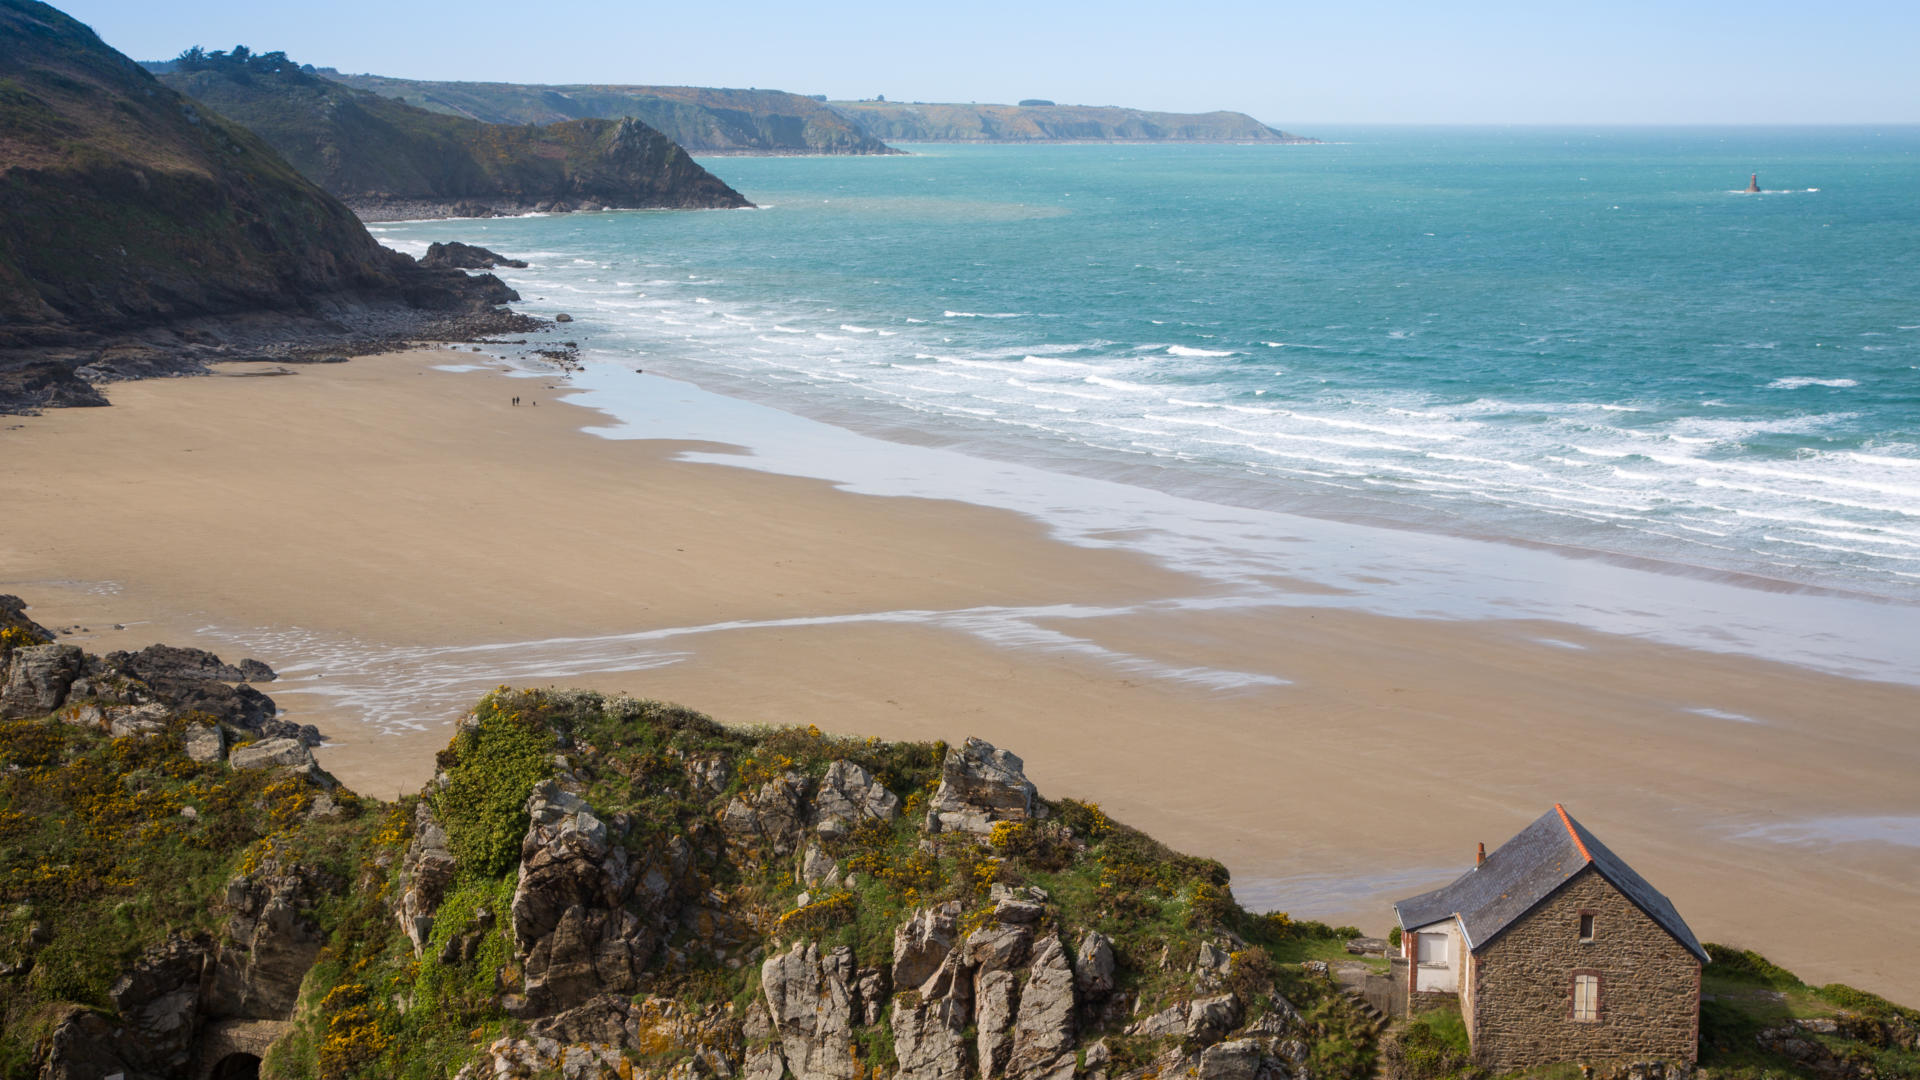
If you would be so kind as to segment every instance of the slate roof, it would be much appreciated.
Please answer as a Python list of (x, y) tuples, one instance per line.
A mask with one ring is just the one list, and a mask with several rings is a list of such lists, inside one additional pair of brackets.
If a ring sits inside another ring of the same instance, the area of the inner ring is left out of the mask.
[(1669, 900), (1557, 805), (1486, 857), (1484, 861), (1447, 886), (1398, 902), (1395, 906), (1402, 928), (1414, 929), (1459, 916), (1470, 949), (1476, 952), (1589, 865), (1701, 961), (1708, 962), (1707, 954)]

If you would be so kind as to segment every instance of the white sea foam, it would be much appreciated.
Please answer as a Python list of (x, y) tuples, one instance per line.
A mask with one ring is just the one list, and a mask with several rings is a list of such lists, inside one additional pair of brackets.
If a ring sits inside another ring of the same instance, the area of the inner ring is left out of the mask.
[(1023, 313), (979, 313), (947, 310), (942, 313), (945, 318), (975, 318), (998, 319), (1010, 319), (1023, 317)]
[(1022, 362), (1044, 367), (1098, 371), (1102, 372), (1111, 370), (1103, 366), (1053, 358), (1029, 355), (1022, 357)]
[(1153, 387), (1097, 375), (1090, 375), (1085, 377), (1084, 382), (1130, 392), (1151, 393), (1156, 393)]
[(1860, 385), (1856, 380), (1847, 378), (1825, 378), (1797, 376), (1778, 378), (1767, 384), (1769, 389), (1797, 389), (1809, 386), (1817, 386), (1831, 388), (1851, 388)]
[(1169, 355), (1187, 358), (1219, 358), (1237, 355), (1232, 351), (1209, 350), (1177, 345), (1169, 345), (1165, 350)]

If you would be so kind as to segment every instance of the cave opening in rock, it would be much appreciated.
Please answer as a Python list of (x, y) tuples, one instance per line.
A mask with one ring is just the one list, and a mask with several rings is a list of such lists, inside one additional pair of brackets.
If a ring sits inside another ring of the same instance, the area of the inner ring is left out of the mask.
[(261, 1059), (251, 1053), (237, 1052), (226, 1056), (217, 1063), (209, 1075), (210, 1080), (258, 1080)]

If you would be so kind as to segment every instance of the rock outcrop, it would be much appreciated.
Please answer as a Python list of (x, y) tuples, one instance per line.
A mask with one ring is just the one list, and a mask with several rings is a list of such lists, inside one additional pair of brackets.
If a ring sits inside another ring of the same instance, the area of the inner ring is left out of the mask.
[(432, 934), (434, 916), (456, 869), (456, 862), (449, 848), (446, 832), (433, 815), (429, 803), (424, 800), (415, 806), (413, 835), (403, 857), (398, 883), (400, 899), (396, 915), (417, 956), (422, 954)]
[(843, 759), (834, 761), (828, 768), (813, 799), (811, 819), (815, 829), (826, 836), (843, 836), (865, 820), (891, 822), (898, 816), (900, 801), (861, 766)]
[(928, 805), (926, 827), (930, 833), (959, 831), (986, 834), (997, 821), (1023, 822), (1039, 815), (1034, 787), (1025, 777), (1021, 758), (976, 738), (968, 738), (962, 746), (949, 750), (943, 764), (940, 785)]
[(255, 659), (243, 659), (237, 664), (226, 664), (216, 655), (204, 650), (155, 644), (135, 652), (121, 651), (107, 654), (103, 659), (108, 667), (146, 681), (218, 681), (232, 683), (273, 681), (277, 676), (267, 664)]
[(737, 796), (727, 804), (721, 818), (721, 827), (731, 841), (758, 855), (772, 857), (786, 856), (794, 852), (808, 813), (808, 778), (797, 772), (790, 771), (766, 781), (751, 793)]
[(302, 980), (317, 956), (324, 939), (313, 912), (321, 896), (332, 890), (309, 868), (267, 859), (259, 867), (228, 880), (220, 906), (227, 914), (205, 996), (207, 1012), (220, 1017), (283, 1020), (292, 1014)]
[(280, 738), (264, 740), (235, 748), (229, 756), (229, 765), (238, 770), (284, 767), (289, 768), (312, 767), (315, 763), (311, 753), (303, 742), (293, 739)]
[(85, 653), (75, 645), (47, 644), (12, 649), (4, 687), (0, 689), (0, 716), (17, 718), (44, 715), (60, 707), (82, 669)]
[(761, 968), (762, 989), (771, 1023), (781, 1045), (784, 1061), (795, 1080), (855, 1080), (859, 1071), (851, 1048), (855, 998), (852, 989), (855, 967), (851, 949), (843, 946), (823, 952), (817, 944), (797, 941), (788, 951), (768, 959)]
[(497, 267), (524, 268), (528, 266), (527, 261), (507, 258), (483, 247), (455, 241), (444, 243), (434, 241), (421, 261), (422, 266), (431, 268), (490, 269)]
[(511, 904), (511, 927), (525, 973), (526, 1012), (541, 1014), (568, 1009), (602, 993), (630, 992), (637, 972), (655, 949), (655, 936), (625, 904), (634, 883), (626, 847), (610, 841), (608, 828), (580, 798), (549, 780), (536, 786), (526, 806), (533, 823), (522, 844), (518, 883)]

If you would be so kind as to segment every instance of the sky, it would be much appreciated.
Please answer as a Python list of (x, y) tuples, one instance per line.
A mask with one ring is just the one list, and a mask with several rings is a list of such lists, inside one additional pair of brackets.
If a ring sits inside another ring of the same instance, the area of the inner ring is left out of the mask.
[(1007, 102), (1029, 97), (1179, 111), (1234, 109), (1288, 130), (1356, 123), (1680, 124), (1920, 123), (1920, 2), (1867, 0), (1644, 3), (1639, 0), (1446, 4), (1423, 0), (1377, 0), (1307, 5), (1253, 0), (984, 2), (942, 5), (890, 2), (663, 4), (642, 0), (555, 0), (542, 4), (479, 0), (344, 0), (297, 4), (260, 0), (54, 0), (136, 60), (171, 57), (190, 45), (283, 49), (300, 62), (400, 77), (546, 83), (596, 82), (774, 88), (846, 99), (884, 95), (890, 100)]

